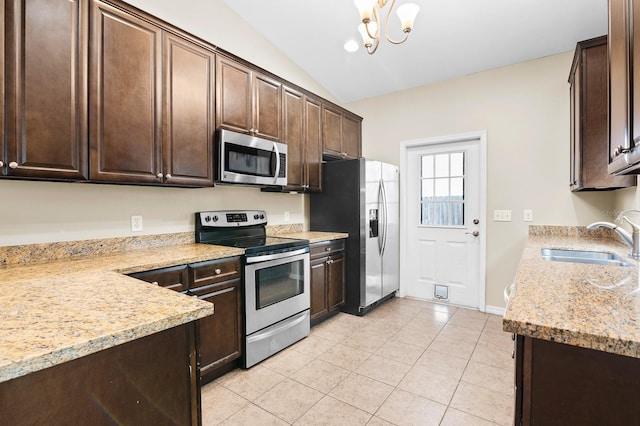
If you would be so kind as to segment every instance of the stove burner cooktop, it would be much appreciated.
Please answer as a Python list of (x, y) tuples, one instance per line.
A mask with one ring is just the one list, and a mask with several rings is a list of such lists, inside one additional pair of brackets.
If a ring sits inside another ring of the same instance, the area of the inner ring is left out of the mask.
[(214, 211), (196, 213), (196, 242), (201, 243), (235, 247), (245, 249), (245, 255), (263, 254), (267, 253), (292, 251), (309, 245), (310, 241), (306, 240), (266, 236), (266, 213), (262, 211)]

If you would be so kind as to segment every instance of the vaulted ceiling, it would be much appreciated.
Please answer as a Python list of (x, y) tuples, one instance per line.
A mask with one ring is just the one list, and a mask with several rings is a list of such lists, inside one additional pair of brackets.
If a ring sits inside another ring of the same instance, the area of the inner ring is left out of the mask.
[(225, 0), (226, 4), (323, 86), (341, 102), (349, 102), (411, 88), (575, 49), (576, 42), (607, 34), (607, 0), (398, 0), (391, 18), (391, 30), (394, 37), (399, 39), (401, 33), (395, 11), (398, 5), (411, 1), (421, 6), (414, 28), (405, 44), (395, 45), (383, 40), (376, 53), (370, 57), (362, 47), (357, 52), (349, 53), (342, 47), (350, 38), (362, 44), (357, 29), (359, 14), (352, 0)]

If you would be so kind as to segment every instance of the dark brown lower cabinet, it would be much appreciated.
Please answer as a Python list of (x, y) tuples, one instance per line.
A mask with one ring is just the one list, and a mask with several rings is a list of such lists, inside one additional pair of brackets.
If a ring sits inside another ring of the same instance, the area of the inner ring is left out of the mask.
[(196, 342), (198, 357), (198, 368), (202, 385), (239, 366), (240, 359), (243, 353), (242, 341), (243, 325), (243, 298), (241, 265), (240, 256), (158, 269), (130, 274), (132, 277), (186, 294), (214, 304), (214, 314), (196, 322)]
[(344, 302), (345, 267), (344, 252), (345, 244), (343, 240), (333, 240), (316, 243), (310, 245), (310, 262), (311, 276), (310, 280), (311, 294), (311, 307), (310, 312), (312, 326), (337, 313)]
[(640, 387), (638, 380), (640, 376), (640, 359), (620, 355), (522, 336), (517, 336), (516, 345), (516, 402), (515, 425), (542, 425), (546, 426), (565, 425), (640, 425), (640, 414), (637, 405), (640, 400)]
[(199, 288), (191, 292), (202, 300), (214, 303), (214, 315), (202, 319), (197, 322), (197, 343), (199, 354), (200, 375), (203, 384), (216, 378), (228, 371), (237, 367), (242, 353), (242, 301), (241, 280), (237, 279)]
[(176, 327), (33, 373), (0, 384), (0, 423), (13, 426), (28, 425), (201, 425), (200, 406), (200, 389), (196, 372), (196, 362), (194, 322)]

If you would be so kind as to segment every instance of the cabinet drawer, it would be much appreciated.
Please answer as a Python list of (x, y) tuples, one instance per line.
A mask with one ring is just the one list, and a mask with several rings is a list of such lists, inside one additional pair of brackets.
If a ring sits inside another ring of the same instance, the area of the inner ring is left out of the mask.
[(165, 268), (130, 274), (129, 276), (179, 292), (186, 291), (188, 286), (188, 282), (187, 265), (181, 265), (173, 267)]
[(310, 257), (315, 258), (330, 255), (336, 252), (340, 251), (344, 251), (345, 247), (345, 242), (341, 239), (340, 240), (322, 241), (324, 242), (315, 243), (310, 245)]
[(191, 285), (190, 288), (195, 288), (204, 286), (241, 277), (241, 261), (239, 256), (235, 258), (204, 262), (189, 265), (189, 276)]

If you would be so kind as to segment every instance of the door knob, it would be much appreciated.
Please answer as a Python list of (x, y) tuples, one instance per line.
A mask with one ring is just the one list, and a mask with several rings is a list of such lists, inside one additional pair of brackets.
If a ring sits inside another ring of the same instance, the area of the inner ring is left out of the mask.
[(471, 232), (465, 232), (465, 234), (469, 234), (475, 237), (478, 237), (479, 235), (479, 231), (475, 231)]

